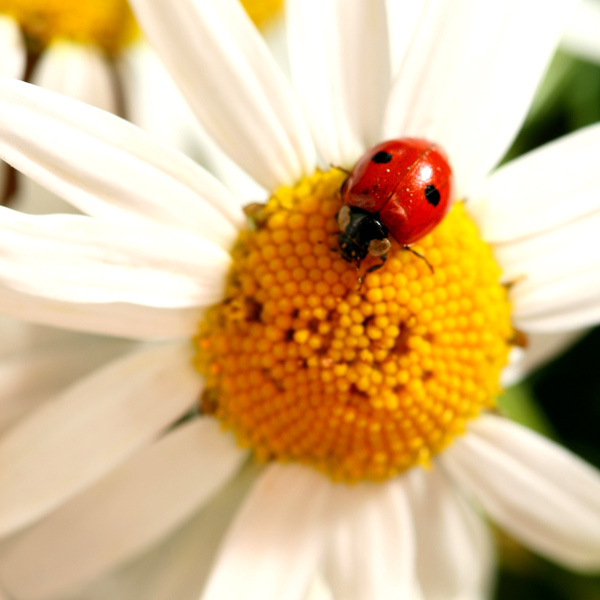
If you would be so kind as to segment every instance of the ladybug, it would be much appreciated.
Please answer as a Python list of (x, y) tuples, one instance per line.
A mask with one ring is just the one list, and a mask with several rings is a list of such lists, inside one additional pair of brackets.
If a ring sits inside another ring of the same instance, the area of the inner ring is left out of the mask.
[(367, 274), (383, 266), (391, 246), (389, 235), (405, 248), (426, 261), (431, 267), (423, 255), (411, 249), (410, 245), (419, 240), (437, 226), (450, 209), (453, 193), (453, 174), (446, 155), (439, 145), (420, 138), (403, 138), (382, 142), (371, 149), (360, 158), (341, 187), (341, 198), (343, 205), (337, 216), (340, 232), (338, 242), (341, 254), (346, 261), (359, 263), (368, 255), (379, 258), (382, 263), (368, 269)]

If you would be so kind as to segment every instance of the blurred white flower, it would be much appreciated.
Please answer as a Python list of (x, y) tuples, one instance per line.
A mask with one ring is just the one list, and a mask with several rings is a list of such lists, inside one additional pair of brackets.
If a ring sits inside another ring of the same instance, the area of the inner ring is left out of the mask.
[[(159, 62), (143, 41), (137, 25), (126, 0), (113, 0), (78, 2), (71, 0), (1, 0), (0, 5), (0, 44), (2, 48), (0, 64), (0, 75), (27, 81), (123, 116), (158, 135), (167, 143), (179, 143), (182, 123), (177, 122), (177, 115), (185, 110), (185, 106)], [(45, 213), (63, 209), (65, 205), (26, 180), (17, 184), (18, 207), (26, 212)], [(14, 181), (6, 180), (9, 172), (4, 166), (0, 171), (0, 184), (4, 200), (13, 192)]]

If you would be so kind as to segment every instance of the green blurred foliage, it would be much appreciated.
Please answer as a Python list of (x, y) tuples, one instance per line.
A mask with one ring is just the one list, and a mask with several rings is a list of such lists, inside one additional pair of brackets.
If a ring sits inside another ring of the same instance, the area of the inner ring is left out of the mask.
[(498, 406), (501, 412), (514, 421), (524, 425), (548, 437), (556, 439), (556, 435), (549, 420), (535, 399), (530, 385), (526, 382), (507, 389), (503, 395), (498, 400)]

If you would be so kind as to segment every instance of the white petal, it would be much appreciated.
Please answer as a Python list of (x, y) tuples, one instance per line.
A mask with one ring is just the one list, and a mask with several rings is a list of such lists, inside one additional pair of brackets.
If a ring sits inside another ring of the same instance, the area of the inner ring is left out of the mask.
[(100, 577), (76, 595), (77, 600), (130, 600), (137, 597), (146, 600), (197, 600), (212, 567), (219, 543), (258, 473), (257, 464), (247, 464), (211, 498), (195, 516), (181, 525), (178, 530), (148, 552), (116, 571)]
[(270, 194), (254, 180), (226, 154), (220, 148), (191, 114), (192, 123), (188, 123), (183, 114), (181, 118), (186, 121), (180, 127), (184, 132), (178, 142), (185, 152), (214, 175), (231, 191), (242, 206), (249, 204), (267, 200)]
[[(600, 259), (590, 264), (579, 265), (578, 272), (564, 274), (561, 263), (557, 262), (557, 278), (552, 281), (535, 281), (534, 276), (515, 287), (511, 294), (511, 298), (514, 305), (513, 319), (516, 325), (525, 331), (529, 329), (528, 322), (548, 313), (570, 313), (575, 305), (598, 305), (600, 298)], [(589, 320), (581, 320), (575, 325), (579, 328), (596, 324), (597, 320), (593, 318)], [(578, 260), (574, 253), (570, 253), (572, 260)], [(549, 270), (543, 274), (550, 276)], [(600, 249), (600, 244), (593, 244)], [(584, 248), (583, 253), (587, 252), (588, 248)]]
[(13, 18), (2, 15), (0, 18), (0, 77), (16, 78), (20, 79), (25, 74), (26, 50), (22, 35), (18, 24)]
[(562, 40), (562, 49), (588, 60), (598, 63), (600, 63), (600, 6), (596, 0), (581, 0), (577, 5), (577, 7), (568, 21)]
[(128, 302), (157, 307), (179, 307), (208, 306), (221, 299), (231, 258), (218, 246), (190, 233), (144, 224), (111, 224), (88, 217), (77, 215), (56, 215), (30, 216), (0, 206), (0, 282), (19, 291), (73, 303), (104, 302)]
[[(29, 336), (28, 334), (29, 326), (19, 321), (0, 315), (0, 338), (4, 341), (0, 346), (0, 360), (10, 359), (24, 350), (28, 348), (29, 342)], [(13, 344), (17, 347), (13, 351)]]
[(475, 0), (429, 0), (422, 13), (388, 100), (384, 129), (385, 137), (417, 136), (440, 143), (446, 150), (455, 173), (459, 197), (470, 192), (472, 184), (477, 182), (497, 164), (510, 145), (522, 122), (557, 42), (573, 0), (558, 0), (554, 2), (510, 0), (492, 3)]
[(476, 202), (471, 208), (485, 239), (492, 243), (518, 241), (522, 238), (539, 235), (561, 229), (565, 224), (600, 213), (600, 173), (597, 167), (597, 157), (600, 152), (600, 125), (593, 125), (570, 134), (543, 146), (506, 164), (490, 176), (476, 192)]
[(267, 49), (264, 42), (237, 0), (181, 0), (175, 3), (166, 3), (162, 0), (136, 0), (131, 3), (147, 36), (202, 124), (227, 154), (262, 185), (271, 191), (280, 185), (294, 183), (305, 173), (311, 173), (315, 166), (314, 150), (308, 131), (289, 85)]
[(334, 600), (331, 589), (327, 584), (322, 577), (316, 576), (311, 583), (304, 599), (305, 600)]
[(600, 126), (593, 126), (579, 131), (528, 154), (499, 169), (479, 190), (480, 201), (474, 204), (473, 212), (481, 227), (484, 238), (495, 243), (495, 250), (506, 280), (515, 282), (510, 294), (515, 308), (515, 324), (527, 331), (576, 328), (594, 324), (599, 317), (596, 308), (600, 296), (599, 261), (600, 244), (597, 232), (600, 222), (600, 181), (593, 157), (600, 151)]
[(31, 75), (30, 82), (45, 88), (71, 97), (116, 114), (118, 108), (117, 95), (114, 76), (107, 58), (98, 47), (74, 43), (65, 40), (61, 40), (52, 43), (42, 54)]
[(380, 484), (359, 484), (355, 486), (336, 486), (330, 502), (334, 525), (325, 565), (327, 578), (331, 585), (334, 597), (346, 600), (386, 600), (392, 598), (409, 598), (415, 578), (415, 555), (413, 526), (409, 506), (404, 492), (397, 481)]
[(291, 78), (287, 34), (285, 23), (285, 13), (287, 10), (287, 5), (284, 10), (279, 11), (279, 13), (271, 16), (270, 20), (260, 26), (259, 30), (268, 47), (271, 54), (276, 61), (279, 67), (288, 79)]
[(286, 4), (286, 13), (292, 74), (320, 154), (327, 164), (351, 166), (364, 151), (379, 141), (381, 119), (390, 81), (390, 62), (385, 5), (385, 0), (374, 0), (368, 3), (361, 0), (294, 0)]
[(517, 354), (504, 369), (502, 375), (502, 386), (508, 386), (516, 384), (539, 367), (553, 359), (575, 343), (586, 333), (583, 329), (565, 332), (544, 334), (536, 333), (527, 335), (527, 346), (523, 349), (519, 349)]
[(324, 543), (327, 524), (326, 504), (332, 485), (323, 475), (303, 466), (274, 464), (269, 466), (250, 493), (225, 538), (203, 595), (202, 600), (219, 600), (243, 598), (247, 600), (293, 600), (302, 598), (314, 573)]
[[(0, 15), (0, 77), (19, 78), (24, 77), (26, 62), (26, 49), (18, 23), (11, 17)], [(6, 182), (8, 175), (9, 166), (0, 161), (0, 196), (5, 193)]]
[[(515, 282), (510, 291), (510, 297), (514, 307), (514, 321), (526, 331), (528, 319), (550, 312), (560, 312), (563, 308), (582, 303), (598, 303), (600, 299), (600, 238), (597, 233), (600, 226), (600, 212), (576, 221), (564, 224), (560, 228), (512, 242), (495, 246), (496, 257), (502, 267), (505, 280)], [(580, 325), (593, 324), (584, 322)]]
[(196, 119), (164, 67), (156, 55), (143, 40), (125, 47), (118, 57), (116, 65), (122, 82), (126, 116), (128, 120), (154, 135), (164, 143), (177, 148), (189, 155), (188, 148), (198, 126)]
[[(76, 333), (55, 328), (34, 325), (0, 315), (0, 337), (3, 342), (0, 346), (0, 360), (9, 359), (54, 346), (74, 344), (84, 338), (89, 339), (99, 339), (94, 336), (89, 338)], [(5, 312), (0, 309), (0, 313)]]
[(551, 307), (544, 311), (535, 311), (531, 314), (522, 314), (518, 320), (515, 320), (515, 325), (525, 331), (529, 332), (548, 333), (565, 332), (587, 327), (600, 322), (600, 305), (595, 297), (591, 300), (577, 301), (570, 304), (561, 304)]
[(193, 406), (201, 390), (201, 379), (191, 365), (191, 349), (186, 345), (171, 345), (148, 348), (117, 360), (70, 387), (20, 423), (0, 439), (0, 532), (4, 535), (28, 524), (46, 514), (76, 493), (86, 488), (152, 439)]
[(197, 307), (184, 309), (158, 308), (122, 303), (80, 304), (59, 301), (21, 293), (0, 285), (0, 312), (5, 315), (39, 324), (79, 331), (137, 339), (176, 338), (189, 338), (195, 334), (202, 314)]
[(190, 150), (192, 156), (218, 177), (239, 200), (242, 206), (261, 201), (265, 201), (269, 198), (270, 194), (254, 180), (218, 147), (206, 133), (198, 125), (195, 130), (194, 146)]
[(600, 569), (600, 472), (563, 448), (531, 431), (506, 419), (489, 415), (481, 417), (471, 425), (469, 433), (459, 440), (441, 456), (442, 463), (456, 481), (479, 500), (493, 519), (513, 536), (544, 556), (577, 570), (586, 571)]
[(28, 177), (17, 173), (18, 183), (15, 193), (11, 196), (10, 205), (11, 207), (28, 214), (50, 214), (54, 213), (71, 214), (80, 214), (82, 213), (63, 199), (58, 196)]
[(451, 484), (436, 464), (430, 473), (414, 467), (403, 479), (411, 506), (415, 525), (417, 556), (417, 573), (424, 598), (428, 600), (478, 600), (489, 597), (493, 572), (495, 565), (491, 535), (488, 527)]
[(513, 299), (526, 297), (540, 287), (573, 277), (590, 270), (595, 270), (598, 263), (598, 236), (594, 235), (600, 225), (600, 197), (599, 200), (599, 211), (571, 222), (566, 221), (556, 228), (503, 243), (494, 244), (495, 254), (502, 268), (504, 281), (513, 282), (511, 289)]
[(239, 204), (222, 185), (187, 157), (161, 144), (150, 135), (113, 115), (77, 101), (19, 81), (1, 80), (0, 85), (0, 156), (16, 168), (88, 214), (113, 221), (135, 223), (146, 221), (193, 231), (227, 247), (236, 235), (236, 228), (244, 221)]
[[(45, 520), (7, 543), (0, 553), (5, 586), (16, 595), (36, 600), (56, 596), (119, 564), (130, 556), (149, 547), (184, 521), (200, 505), (208, 501), (236, 471), (245, 456), (229, 436), (223, 434), (217, 421), (210, 419), (197, 419), (177, 429), (134, 457), (97, 484), (66, 504)], [(37, 574), (31, 578), (32, 567)]]
[(0, 433), (4, 430), (52, 396), (56, 394), (69, 384), (88, 374), (108, 361), (132, 349), (132, 344), (117, 340), (100, 338), (91, 340), (86, 336), (73, 343), (65, 343), (39, 348), (34, 351), (4, 359), (0, 364)]
[(230, 189), (241, 207), (268, 197), (264, 189), (257, 184), (221, 150), (202, 128), (158, 57), (145, 41), (141, 40), (124, 48), (117, 58), (117, 66), (124, 90), (125, 113), (127, 119), (158, 138), (164, 143), (177, 148), (206, 168)]
[(388, 34), (390, 49), (392, 73), (395, 74), (399, 71), (410, 43), (414, 31), (417, 25), (422, 10), (427, 0), (413, 0), (409, 3), (405, 2), (398, 2), (395, 0), (388, 0), (386, 6), (388, 17)]

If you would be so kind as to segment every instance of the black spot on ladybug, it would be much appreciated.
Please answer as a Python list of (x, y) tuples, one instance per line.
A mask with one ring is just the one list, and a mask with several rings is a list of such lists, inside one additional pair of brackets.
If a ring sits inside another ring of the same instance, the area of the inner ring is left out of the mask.
[(437, 206), (440, 201), (440, 193), (434, 185), (427, 185), (425, 189), (425, 197), (428, 202), (434, 206)]
[(392, 154), (389, 153), (384, 151), (378, 151), (371, 159), (371, 161), (378, 164), (386, 163), (390, 162), (392, 158)]

